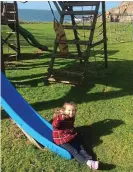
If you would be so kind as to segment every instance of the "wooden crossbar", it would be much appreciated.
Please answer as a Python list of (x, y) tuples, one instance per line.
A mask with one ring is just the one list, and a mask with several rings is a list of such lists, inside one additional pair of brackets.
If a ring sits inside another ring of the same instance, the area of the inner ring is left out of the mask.
[(77, 40), (55, 40), (56, 43), (63, 44), (76, 44), (85, 45), (89, 45), (91, 43), (89, 41), (85, 41)]
[(6, 5), (6, 11), (15, 11), (15, 7), (14, 3), (8, 3), (4, 4)]
[(64, 4), (62, 5), (67, 6), (95, 6), (99, 4), (99, 2), (95, 1), (75, 1), (77, 2), (73, 1), (69, 1), (71, 2), (64, 2)]
[(65, 15), (95, 15), (97, 13), (95, 12), (97, 11), (93, 10), (86, 11), (88, 10), (84, 11), (63, 11), (62, 14)]
[(70, 25), (63, 25), (61, 26), (65, 29), (76, 29), (87, 30), (91, 30), (92, 28), (92, 26), (84, 26)]

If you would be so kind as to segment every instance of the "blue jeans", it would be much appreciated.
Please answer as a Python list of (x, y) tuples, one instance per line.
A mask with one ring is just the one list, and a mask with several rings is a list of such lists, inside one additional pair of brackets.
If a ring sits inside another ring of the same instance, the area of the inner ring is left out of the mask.
[(67, 143), (60, 145), (61, 146), (71, 153), (74, 158), (79, 162), (82, 163), (86, 163), (87, 161), (92, 159), (92, 157), (84, 150), (81, 140), (82, 139), (78, 136), (74, 138), (74, 139)]

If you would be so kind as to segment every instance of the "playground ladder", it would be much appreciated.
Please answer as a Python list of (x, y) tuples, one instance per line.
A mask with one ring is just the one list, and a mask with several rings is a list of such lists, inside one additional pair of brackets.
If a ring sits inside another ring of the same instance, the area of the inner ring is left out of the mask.
[[(20, 46), (19, 33), (17, 31), (19, 26), (18, 17), (18, 10), (17, 3), (15, 0), (13, 3), (5, 2), (1, 2), (1, 24), (4, 25), (8, 25), (13, 24), (16, 31), (14, 31), (6, 32), (7, 36), (6, 38), (2, 38), (2, 46), (6, 43), (8, 46), (16, 52), (17, 53), (12, 56), (16, 56), (16, 59), (17, 61), (20, 55)], [(9, 39), (12, 35), (14, 38), (14, 43), (10, 43), (9, 40)]]
[[(100, 1), (57, 1), (59, 2), (54, 2), (54, 4), (56, 7), (60, 15), (60, 23), (64, 29), (69, 29), (73, 30), (75, 40), (63, 40), (55, 39), (53, 55), (51, 59), (51, 62), (49, 66), (48, 73), (49, 71), (48, 78), (53, 74), (53, 67), (55, 59), (56, 58), (75, 59), (79, 59), (81, 63), (83, 59), (84, 63), (84, 69), (83, 74), (80, 74), (82, 78), (83, 79), (84, 79), (87, 72), (88, 60), (90, 56), (91, 48), (98, 45), (102, 43), (105, 43), (105, 39), (104, 38), (101, 40), (93, 44), (93, 38), (96, 24), (97, 20), (100, 3)], [(77, 55), (75, 55), (68, 53), (68, 54), (63, 56), (58, 53), (57, 50), (57, 49), (60, 44), (67, 44), (65, 45), (71, 44), (75, 44), (77, 49)], [(82, 17), (84, 15), (89, 15), (93, 16), (92, 23), (90, 26), (78, 26), (76, 25), (75, 16), (80, 16)], [(90, 30), (90, 34), (88, 38), (88, 40), (80, 40), (78, 34), (77, 29), (84, 30)], [(72, 23), (72, 25), (69, 25), (63, 24), (64, 20), (64, 18), (66, 15), (70, 16)], [(93, 7), (92, 9), (88, 8), (88, 10), (77, 11), (73, 9), (76, 7), (82, 7), (88, 6), (89, 7)], [(81, 45), (86, 45), (86, 52), (83, 54), (81, 51)], [(75, 71), (74, 75), (78, 74), (79, 73)]]

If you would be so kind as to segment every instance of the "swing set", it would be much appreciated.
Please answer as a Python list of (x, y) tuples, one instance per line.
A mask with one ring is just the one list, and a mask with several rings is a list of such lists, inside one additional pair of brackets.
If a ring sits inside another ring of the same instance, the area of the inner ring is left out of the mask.
[[(12, 56), (16, 56), (16, 60), (18, 60), (20, 57), (20, 40), (19, 36), (22, 35), (25, 40), (32, 46), (36, 47), (42, 51), (50, 51), (47, 46), (40, 44), (36, 39), (30, 32), (19, 25), (18, 12), (17, 0), (11, 3), (12, 2), (3, 2), (2, 0), (1, 5), (1, 23), (2, 25), (6, 25), (12, 30), (7, 32), (6, 33), (6, 37), (1, 37), (2, 43), (2, 48), (4, 44), (7, 44), (8, 46), (8, 55), (9, 53), (9, 47), (17, 53), (12, 55)], [(12, 36), (12, 40), (10, 39)], [(26, 0), (25, 2), (22, 3), (26, 3)]]
[[(56, 34), (56, 38), (54, 43), (54, 47), (53, 54), (51, 58), (51, 61), (48, 70), (48, 75), (46, 79), (49, 81), (59, 81), (59, 79), (57, 75), (56, 77), (56, 73), (53, 69), (54, 63), (56, 58), (73, 59), (78, 60), (84, 65), (84, 69), (82, 73), (80, 73), (77, 71), (72, 72), (66, 71), (64, 73), (69, 75), (70, 79), (70, 75), (75, 77), (79, 75), (81, 83), (84, 81), (87, 75), (88, 65), (88, 61), (90, 57), (91, 53), (91, 49), (92, 50), (94, 51), (94, 47), (103, 44), (104, 54), (105, 67), (107, 67), (107, 45), (106, 28), (105, 7), (105, 2), (97, 1), (81, 1), (83, 2), (77, 1), (79, 2), (71, 1), (55, 1), (53, 2), (60, 16), (60, 21), (57, 21), (52, 8), (49, 1), (49, 5), (54, 18), (54, 29)], [(96, 29), (97, 20), (100, 15), (102, 19), (102, 24), (100, 24), (99, 28), (103, 27), (102, 28), (102, 32), (98, 35), (102, 35), (102, 39), (96, 42), (93, 41), (94, 37), (95, 27)], [(66, 35), (66, 30), (71, 30), (73, 31), (74, 39), (68, 39), (69, 35)], [(68, 45), (72, 45), (76, 46), (77, 51), (76, 52), (77, 54), (71, 52), (70, 50), (71, 50)], [(65, 17), (66, 15), (70, 17), (71, 21), (68, 25), (65, 22)], [(76, 22), (77, 16), (78, 16), (82, 22), (79, 26)], [(99, 8), (101, 2), (102, 8), (102, 12), (99, 16)], [(89, 22), (85, 25), (84, 19), (87, 18), (92, 22)], [(84, 35), (82, 37), (79, 33), (79, 29), (80, 30), (82, 31)], [(86, 50), (82, 51), (81, 47), (85, 45), (85, 49)], [(69, 83), (69, 81), (64, 81), (62, 82)], [(86, 31), (88, 32), (88, 36), (86, 36)], [(85, 38), (82, 41), (81, 37)], [(63, 73), (63, 71), (61, 71), (61, 76)], [(86, 8), (88, 10), (83, 10)], [(81, 6), (81, 10), (79, 9)], [(59, 47), (59, 52), (58, 50)]]
[[(99, 45), (103, 45), (102, 49), (104, 50), (104, 55), (105, 67), (108, 67), (107, 60), (107, 43), (106, 28), (105, 5), (105, 1), (77, 1), (79, 2), (71, 1), (53, 1), (54, 4), (60, 16), (60, 20), (58, 21), (55, 16), (52, 8), (50, 2), (48, 2), (54, 19), (53, 25), (56, 36), (54, 43), (53, 52), (51, 56), (51, 60), (49, 65), (47, 78), (44, 80), (47, 82), (55, 80), (56, 82), (56, 73), (53, 68), (54, 66), (55, 59), (59, 58), (70, 59), (78, 60), (84, 67), (83, 71), (79, 73), (78, 71), (70, 72), (65, 70), (65, 74), (70, 75), (75, 77), (78, 76), (80, 81), (84, 81), (87, 75), (88, 66), (88, 62), (91, 55), (91, 51), (95, 52), (93, 48)], [(49, 51), (47, 47), (42, 45), (37, 42), (33, 35), (32, 35), (26, 30), (19, 25), (18, 19), (18, 15), (17, 2), (15, 1), (11, 6), (11, 3), (6, 3), (5, 8), (6, 6), (6, 14), (2, 17), (2, 24), (7, 24), (13, 30), (4, 40), (2, 37), (2, 47), (5, 42), (8, 46), (17, 52), (17, 59), (20, 55), (20, 48), (19, 33), (33, 46), (37, 47), (42, 50)], [(101, 30), (99, 35), (103, 38), (95, 42), (94, 41), (95, 35), (94, 35), (96, 27), (99, 16), (102, 18), (102, 23), (98, 26)], [(9, 44), (8, 40), (14, 33), (16, 36), (16, 45)], [(72, 31), (74, 39), (70, 39), (71, 35), (66, 35), (67, 31)], [(69, 16), (71, 22), (66, 24), (65, 20), (65, 16)], [(71, 48), (72, 44), (77, 51), (73, 53)], [(102, 9), (102, 13), (99, 15), (99, 9), (101, 3)], [(79, 18), (82, 23), (82, 26), (80, 22), (78, 26), (77, 22), (76, 22)], [(6, 20), (3, 20), (5, 17), (6, 16)], [(63, 74), (62, 70), (60, 74)], [(13, 25), (15, 27), (12, 27), (12, 23)], [(84, 49), (81, 48), (84, 46)], [(4, 12), (1, 14), (5, 14)]]

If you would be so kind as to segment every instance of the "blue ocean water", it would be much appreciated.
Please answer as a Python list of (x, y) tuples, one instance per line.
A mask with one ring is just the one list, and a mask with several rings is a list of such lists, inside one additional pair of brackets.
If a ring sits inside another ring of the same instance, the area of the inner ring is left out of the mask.
[[(55, 17), (58, 21), (59, 20), (59, 16), (58, 11), (55, 10), (54, 12), (54, 16), (53, 15), (51, 11), (49, 10), (40, 10), (24, 9), (19, 9), (18, 11), (19, 15), (19, 19), (20, 21), (33, 22), (52, 22), (54, 18), (55, 15)], [(69, 16), (65, 16), (65, 21), (69, 20), (70, 19)]]

